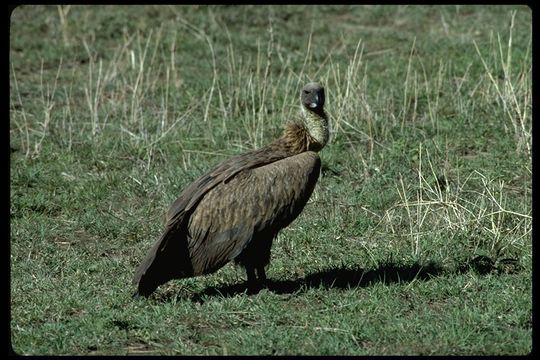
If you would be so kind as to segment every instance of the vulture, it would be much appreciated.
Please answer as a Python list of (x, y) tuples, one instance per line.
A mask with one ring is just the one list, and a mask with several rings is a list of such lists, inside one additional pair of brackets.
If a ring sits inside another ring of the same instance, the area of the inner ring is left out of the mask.
[(325, 96), (324, 89), (319, 83), (313, 82), (304, 86), (300, 95), (302, 120), (287, 124), (281, 137), (262, 147), (227, 159), (186, 187), (167, 212), (165, 228), (161, 236), (150, 249), (135, 273), (132, 284), (137, 287), (134, 297), (142, 296), (147, 297), (159, 286), (170, 280), (197, 276), (215, 272), (231, 260), (245, 268), (249, 291), (255, 291), (263, 287), (266, 281), (265, 266), (269, 264), (272, 241), (280, 231), (298, 217), (313, 191), (320, 173), (321, 163), (318, 153), (329, 140), (328, 118), (324, 110)]

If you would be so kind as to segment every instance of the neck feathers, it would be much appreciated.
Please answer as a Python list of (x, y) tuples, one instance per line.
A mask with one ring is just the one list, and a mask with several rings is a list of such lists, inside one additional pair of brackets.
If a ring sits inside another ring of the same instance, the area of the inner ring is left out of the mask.
[(319, 149), (314, 151), (322, 149), (328, 141), (329, 137), (329, 132), (327, 115), (322, 108), (316, 110), (312, 110), (305, 108), (307, 107), (301, 106), (302, 112), (304, 119), (305, 127), (311, 138), (316, 142)]
[(323, 109), (317, 111), (313, 111), (302, 106), (303, 123), (294, 123), (288, 124), (281, 139), (287, 144), (286, 146), (296, 153), (307, 151), (313, 151), (318, 152), (325, 146), (329, 138), (329, 133), (327, 116)]
[[(282, 147), (286, 149), (288, 153), (292, 155), (301, 153), (307, 151), (313, 151), (318, 152), (324, 147), (328, 139), (328, 135), (324, 133), (324, 129), (318, 132), (312, 133), (305, 124), (295, 122), (287, 124), (287, 125), (281, 138), (278, 140)], [(326, 125), (326, 131), (328, 129)]]
[(269, 145), (274, 151), (278, 151), (286, 157), (295, 155), (307, 151), (313, 151), (318, 152), (325, 146), (329, 138), (329, 133), (327, 116), (323, 110), (317, 111), (306, 109), (302, 106), (302, 114), (304, 118), (302, 122), (292, 122), (287, 125), (281, 137)]

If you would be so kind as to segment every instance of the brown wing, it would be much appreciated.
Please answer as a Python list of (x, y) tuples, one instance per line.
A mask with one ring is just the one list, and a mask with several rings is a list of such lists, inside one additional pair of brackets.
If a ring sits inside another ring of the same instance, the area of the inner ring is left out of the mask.
[(197, 179), (186, 188), (171, 206), (167, 214), (167, 222), (165, 230), (149, 251), (137, 269), (133, 279), (133, 284), (138, 284), (138, 294), (149, 294), (159, 285), (173, 278), (193, 276), (193, 270), (190, 266), (189, 253), (187, 249), (187, 223), (193, 210), (205, 195), (209, 191), (218, 185), (227, 181), (242, 171), (267, 164), (288, 156), (277, 146), (271, 149), (267, 147), (242, 154), (228, 159), (221, 163), (213, 170)]
[(192, 214), (188, 226), (188, 242), (192, 267), (195, 275), (213, 272), (240, 254), (250, 241), (257, 241), (258, 234), (272, 237), (281, 229), (286, 226), (298, 216), (312, 193), (320, 172), (320, 158), (315, 152), (306, 152), (259, 167), (239, 173), (228, 182), (217, 186), (206, 194)]
[(213, 170), (199, 178), (187, 187), (175, 201), (168, 210), (167, 217), (168, 222), (177, 222), (178, 218), (198, 204), (198, 203), (207, 192), (222, 182), (226, 182), (243, 170), (259, 167), (285, 158), (290, 155), (278, 146), (273, 146), (272, 145), (248, 152), (228, 159), (221, 163)]
[(149, 294), (159, 285), (173, 278), (186, 277), (210, 272), (220, 267), (240, 253), (250, 240), (254, 232), (258, 232), (265, 229), (277, 231), (288, 224), (297, 217), (310, 195), (317, 180), (320, 169), (320, 159), (316, 153), (308, 152), (286, 158), (286, 154), (276, 151), (265, 154), (262, 149), (226, 160), (212, 171), (197, 180), (185, 189), (169, 210), (167, 226), (162, 236), (154, 245), (135, 273), (133, 282), (138, 285), (139, 294)]

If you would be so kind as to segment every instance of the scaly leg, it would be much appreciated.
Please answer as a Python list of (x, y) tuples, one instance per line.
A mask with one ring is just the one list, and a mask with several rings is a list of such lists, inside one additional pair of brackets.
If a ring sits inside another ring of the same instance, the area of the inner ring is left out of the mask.
[(256, 268), (258, 277), (258, 280), (261, 287), (267, 287), (267, 280), (264, 266), (261, 266)]
[(246, 266), (245, 268), (247, 276), (248, 288), (248, 293), (252, 294), (257, 293), (260, 289), (260, 285), (255, 274), (255, 268), (250, 266)]

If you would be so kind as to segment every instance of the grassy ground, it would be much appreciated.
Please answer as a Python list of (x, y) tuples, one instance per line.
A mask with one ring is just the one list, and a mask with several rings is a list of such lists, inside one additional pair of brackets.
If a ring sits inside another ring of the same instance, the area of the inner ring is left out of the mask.
[[(163, 6), (22, 6), (11, 16), (10, 59), (11, 344), (18, 354), (526, 354), (532, 349), (531, 138), (532, 43), (531, 12), (527, 7), (477, 6)], [(322, 152), (323, 174), (303, 214), (277, 237), (273, 247), (269, 289), (254, 295), (245, 295), (244, 272), (230, 264), (211, 276), (171, 282), (161, 287), (151, 299), (132, 301), (130, 281), (136, 266), (162, 230), (164, 211), (186, 185), (224, 158), (258, 146), (278, 136), (285, 120), (298, 116), (298, 93), (310, 79), (325, 83), (333, 140)]]

